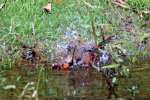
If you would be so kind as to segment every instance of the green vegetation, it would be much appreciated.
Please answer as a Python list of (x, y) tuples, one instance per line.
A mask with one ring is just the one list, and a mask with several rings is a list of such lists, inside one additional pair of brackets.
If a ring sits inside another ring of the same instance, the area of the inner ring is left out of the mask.
[[(54, 72), (48, 69), (52, 66), (44, 66), (45, 64), (37, 63), (35, 69), (28, 65), (23, 65), (21, 61), (22, 51), (22, 46), (25, 45), (33, 47), (39, 43), (43, 45), (42, 49), (47, 50), (45, 54), (53, 53), (54, 45), (59, 42), (70, 41), (64, 39), (64, 34), (68, 28), (73, 28), (79, 32), (83, 40), (95, 41), (98, 43), (102, 40), (101, 35), (115, 35), (119, 36), (118, 44), (120, 45), (115, 46), (123, 51), (125, 50), (129, 53), (128, 60), (129, 68), (123, 67), (120, 73), (123, 73), (126, 77), (128, 75), (126, 85), (123, 80), (118, 82), (118, 78), (115, 77), (112, 81), (116, 84), (121, 84), (118, 89), (119, 93), (119, 96), (123, 98), (127, 95), (133, 99), (135, 99), (137, 95), (143, 98), (150, 98), (150, 88), (148, 84), (143, 82), (147, 82), (149, 74), (146, 69), (142, 72), (138, 72), (132, 73), (133, 67), (133, 66), (146, 68), (149, 67), (149, 63), (146, 62), (150, 56), (150, 38), (149, 40), (150, 34), (149, 24), (144, 24), (150, 21), (150, 14), (143, 14), (143, 11), (150, 12), (150, 0), (128, 0), (127, 5), (129, 5), (130, 9), (127, 9), (114, 4), (109, 0), (49, 0), (52, 5), (52, 10), (50, 13), (46, 13), (43, 9), (43, 7), (48, 4), (48, 0), (0, 0), (0, 99), (9, 100), (11, 97), (11, 93), (13, 93), (12, 99), (16, 100), (16, 98), (22, 99), (25, 95), (29, 100), (34, 93), (33, 98), (37, 100), (38, 97), (45, 100), (47, 96), (54, 98), (59, 97), (60, 99), (64, 99), (64, 96), (93, 96), (99, 96), (100, 93), (105, 98), (107, 91), (106, 92), (107, 85), (102, 86), (101, 77), (97, 76), (98, 73), (95, 71), (90, 72), (91, 76), (83, 75), (83, 77), (93, 81), (90, 85), (85, 87), (78, 84), (78, 80), (79, 81), (83, 79), (77, 77), (81, 77), (84, 72), (78, 73), (80, 75), (73, 74), (73, 76), (66, 75), (66, 72)], [(114, 45), (112, 42), (107, 48), (111, 53), (114, 58), (118, 58), (116, 52), (111, 52), (111, 50)], [(145, 38), (148, 41), (144, 49), (138, 49), (141, 47), (138, 47), (140, 43), (145, 42)], [(133, 90), (134, 82), (138, 84), (140, 87)], [(77, 81), (76, 85), (71, 85), (73, 80)], [(96, 28), (94, 34), (92, 27)], [(110, 65), (104, 67), (115, 67)], [(130, 69), (131, 73), (128, 72), (128, 68)], [(131, 74), (132, 78), (129, 78)], [(126, 92), (129, 90), (129, 94)]]
[(148, 0), (128, 0), (129, 5), (133, 8), (139, 10), (150, 10), (150, 5), (149, 7), (150, 1)]

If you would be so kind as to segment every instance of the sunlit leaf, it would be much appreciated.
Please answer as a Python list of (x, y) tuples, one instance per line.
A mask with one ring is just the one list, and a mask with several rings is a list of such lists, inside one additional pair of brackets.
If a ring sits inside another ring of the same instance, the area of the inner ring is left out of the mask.
[(112, 85), (116, 85), (118, 82), (118, 81), (116, 77), (113, 77), (112, 80)]
[(0, 4), (0, 9), (2, 9), (4, 5), (4, 3), (2, 4)]
[(20, 81), (21, 77), (22, 76), (18, 76), (16, 79), (16, 81)]

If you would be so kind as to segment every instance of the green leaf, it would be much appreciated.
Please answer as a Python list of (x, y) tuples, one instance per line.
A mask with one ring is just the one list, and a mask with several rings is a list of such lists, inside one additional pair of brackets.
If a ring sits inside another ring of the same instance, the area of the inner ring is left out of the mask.
[(121, 73), (120, 71), (121, 75), (122, 75), (126, 77), (129, 77), (129, 70), (126, 66), (122, 66), (121, 69)]
[(146, 38), (150, 36), (148, 33), (147, 33), (141, 33), (140, 36), (140, 41), (143, 41), (145, 37)]
[(111, 68), (117, 68), (121, 65), (119, 64), (110, 64), (112, 65), (103, 66), (102, 69)]
[(132, 59), (132, 63), (135, 63), (138, 59), (135, 55)]
[(117, 77), (113, 77), (112, 80), (112, 84), (113, 86), (118, 85), (118, 81)]
[(119, 58), (117, 58), (114, 60), (118, 63), (122, 63), (123, 61), (123, 59), (122, 59), (118, 57)]
[(6, 90), (12, 89), (16, 89), (16, 86), (14, 85), (8, 85), (2, 88)]
[(117, 78), (115, 77), (112, 78), (112, 83), (115, 84), (117, 80)]

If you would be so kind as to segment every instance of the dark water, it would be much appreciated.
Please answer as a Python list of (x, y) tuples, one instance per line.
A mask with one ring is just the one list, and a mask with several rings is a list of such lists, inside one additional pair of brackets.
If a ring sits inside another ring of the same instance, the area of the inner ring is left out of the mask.
[[(34, 90), (38, 89), (38, 96), (39, 100), (74, 100), (78, 99), (89, 100), (106, 100), (108, 93), (108, 89), (106, 84), (103, 78), (100, 73), (93, 69), (88, 70), (88, 71), (83, 69), (72, 72), (64, 71), (53, 71), (46, 69), (38, 67), (37, 69), (27, 68), (29, 67), (16, 66), (18, 67), (14, 67), (10, 70), (8, 70), (1, 72), (2, 76), (6, 78), (6, 81), (3, 82), (1, 86), (0, 93), (0, 100), (17, 100), (18, 98), (21, 94), (26, 84), (30, 82), (34, 82), (35, 84), (31, 86), (30, 87), (30, 88), (35, 87), (32, 91), (32, 89), (27, 91), (22, 98), (22, 100), (35, 100), (31, 98), (31, 96)], [(138, 98), (140, 100), (150, 100), (150, 64), (148, 63), (143, 63), (145, 64), (132, 65), (131, 72), (131, 77), (127, 79), (121, 78), (119, 82), (119, 85), (117, 89), (117, 93), (120, 98), (127, 98), (131, 95), (130, 94), (127, 90), (127, 88), (134, 84), (140, 85), (139, 86), (139, 88), (140, 92)], [(14, 89), (3, 89), (2, 87), (12, 84), (16, 86), (16, 88)]]

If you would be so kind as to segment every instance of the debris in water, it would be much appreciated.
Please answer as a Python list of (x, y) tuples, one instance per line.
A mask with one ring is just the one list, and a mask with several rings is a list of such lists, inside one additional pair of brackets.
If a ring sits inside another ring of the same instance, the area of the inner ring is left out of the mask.
[(47, 64), (48, 60), (47, 61), (47, 57), (44, 53), (44, 47), (42, 43), (38, 43), (33, 46), (31, 46), (23, 45), (21, 49), (22, 56), (22, 60), (21, 60), (23, 64), (34, 67), (35, 66), (37, 65), (35, 64)]

